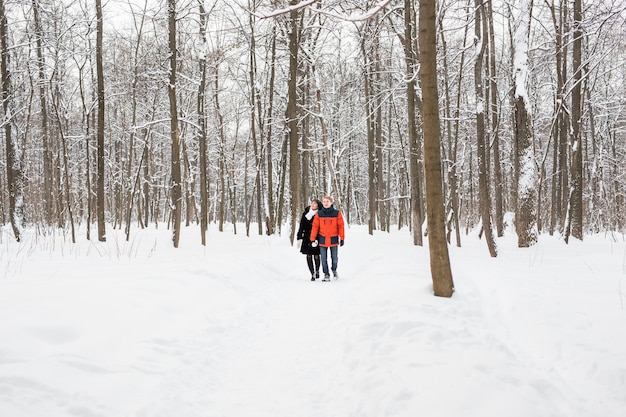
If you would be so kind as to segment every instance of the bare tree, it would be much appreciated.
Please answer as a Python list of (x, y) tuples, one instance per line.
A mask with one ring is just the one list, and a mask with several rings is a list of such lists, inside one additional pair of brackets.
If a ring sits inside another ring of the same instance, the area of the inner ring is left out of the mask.
[[(256, 211), (257, 217), (258, 235), (263, 234), (263, 200), (262, 177), (263, 159), (262, 148), (259, 144), (257, 129), (257, 124), (261, 127), (261, 135), (262, 137), (261, 110), (261, 106), (256, 77), (257, 75), (257, 67), (256, 56), (257, 52), (256, 45), (256, 37), (254, 21), (254, 16), (251, 12), (249, 16), (250, 36), (249, 59), (250, 95), (250, 128), (255, 159), (256, 174), (255, 179), (255, 186), (257, 205)], [(250, 215), (246, 215), (246, 228), (248, 233), (250, 219)], [(272, 229), (272, 225), (268, 225), (268, 230)], [(257, 112), (258, 111), (259, 119), (257, 123)], [(251, 198), (251, 203), (255, 200)]]
[(206, 37), (207, 23), (207, 15), (203, 0), (198, 0), (199, 12), (200, 34), (199, 69), (199, 76), (200, 80), (198, 88), (198, 93), (197, 100), (199, 148), (200, 194), (200, 202), (201, 210), (200, 215), (201, 237), (202, 245), (206, 245), (206, 235), (208, 227), (208, 185), (207, 152), (207, 134), (205, 108), (205, 98), (207, 63), (207, 41)]
[(375, 41), (379, 35), (374, 23), (368, 20), (364, 25), (364, 30), (361, 36), (361, 46), (364, 63), (364, 79), (365, 113), (367, 129), (368, 193), (368, 229), (370, 236), (377, 227), (377, 207), (378, 186), (377, 165), (378, 159), (376, 153), (376, 139), (378, 127), (377, 120), (375, 116), (377, 108), (375, 101), (376, 97), (374, 79), (374, 57), (376, 45)]
[(519, 11), (514, 20), (514, 59), (513, 78), (515, 82), (514, 89), (515, 136), (517, 156), (515, 163), (518, 181), (518, 205), (516, 216), (516, 225), (519, 247), (528, 247), (537, 242), (536, 206), (537, 200), (537, 174), (533, 149), (531, 123), (528, 108), (527, 85), (528, 63), (528, 36), (530, 24), (531, 10), (530, 0), (520, 0), (519, 5)]
[[(290, 23), (289, 30), (289, 68), (288, 99), (286, 115), (287, 117), (287, 132), (289, 139), (289, 181), (291, 196), (290, 202), (291, 206), (291, 225), (290, 238), (292, 245), (294, 240), (296, 228), (296, 223), (300, 209), (301, 196), (300, 189), (300, 167), (299, 144), (298, 117), (297, 103), (298, 101), (297, 93), (299, 36), (299, 11), (295, 8), (289, 12)], [(291, 0), (289, 5), (294, 5), (298, 4), (298, 0)]]
[(9, 212), (10, 220), (15, 238), (18, 242), (22, 240), (21, 231), (24, 220), (24, 182), (22, 166), (18, 144), (12, 131), (13, 116), (11, 102), (12, 87), (11, 82), (11, 76), (8, 65), (9, 61), (8, 28), (7, 18), (4, 4), (4, 0), (0, 0), (0, 75), (2, 78), (2, 88), (1, 95), (2, 99), (3, 117), (2, 124), (4, 125), (6, 149), (7, 182), (9, 194)]
[(36, 37), (37, 62), (39, 95), (41, 110), (41, 120), (44, 174), (43, 176), (44, 190), (44, 195), (47, 197), (44, 205), (44, 218), (49, 223), (51, 222), (54, 210), (53, 191), (52, 180), (53, 176), (52, 171), (52, 153), (50, 148), (50, 144), (48, 120), (48, 114), (45, 84), (45, 60), (43, 50), (43, 40), (44, 34), (40, 14), (40, 2), (36, 0), (32, 1), (33, 14)]
[(572, 107), (571, 111), (572, 117), (572, 136), (570, 141), (572, 150), (571, 177), (571, 184), (569, 206), (569, 217), (564, 240), (568, 243), (570, 235), (582, 241), (583, 237), (583, 148), (581, 127), (582, 123), (582, 82), (584, 70), (582, 60), (583, 21), (582, 6), (582, 0), (574, 0), (573, 41), (573, 78)]
[(105, 199), (105, 145), (104, 141), (105, 131), (105, 96), (104, 85), (103, 62), (103, 51), (102, 47), (103, 35), (103, 20), (101, 0), (96, 0), (97, 31), (96, 50), (97, 95), (98, 104), (97, 127), (97, 163), (96, 202), (98, 233), (98, 240), (102, 242), (106, 241)]
[(451, 297), (454, 291), (454, 286), (451, 269), (445, 230), (445, 218), (442, 186), (440, 128), (438, 96), (438, 88), (436, 50), (436, 0), (420, 0), (419, 21), (420, 77), (422, 83), (423, 99), (424, 147), (424, 161), (426, 185), (426, 199), (430, 263), (434, 292), (435, 296)]
[(487, 84), (489, 107), (488, 106), (491, 125), (491, 141), (493, 153), (493, 168), (495, 219), (497, 235), (500, 237), (504, 235), (504, 205), (503, 198), (504, 194), (503, 185), (503, 178), (500, 153), (499, 116), (500, 111), (498, 98), (496, 50), (493, 9), (493, 0), (488, 0), (486, 7), (486, 16), (487, 22), (484, 26), (486, 31), (488, 31), (487, 53), (489, 81)]
[(177, 51), (176, 22), (176, 0), (168, 0), (168, 18), (169, 40), (169, 49), (170, 57), (168, 93), (170, 108), (171, 157), (170, 203), (172, 208), (173, 232), (173, 245), (177, 248), (179, 244), (181, 228), (182, 196), (181, 162), (180, 157), (180, 144), (176, 90)]
[(491, 217), (491, 200), (489, 186), (489, 173), (488, 154), (485, 127), (485, 118), (484, 79), (483, 68), (485, 48), (485, 43), (487, 40), (484, 36), (483, 25), (486, 24), (484, 17), (484, 3), (480, 0), (475, 0), (475, 32), (476, 52), (474, 64), (474, 74), (476, 105), (476, 118), (478, 166), (479, 171), (478, 175), (479, 181), (480, 209), (483, 231), (491, 257), (497, 257), (497, 250), (492, 228)]
[(422, 104), (416, 92), (417, 83), (416, 78), (417, 72), (416, 68), (417, 64), (416, 39), (416, 28), (413, 4), (413, 0), (404, 0), (404, 22), (405, 26), (404, 39), (404, 46), (406, 67), (407, 89), (407, 107), (409, 154), (410, 192), (411, 210), (413, 233), (413, 244), (423, 246), (422, 231), (423, 218), (422, 207), (421, 173), (419, 162), (419, 143), (418, 122), (420, 109)]

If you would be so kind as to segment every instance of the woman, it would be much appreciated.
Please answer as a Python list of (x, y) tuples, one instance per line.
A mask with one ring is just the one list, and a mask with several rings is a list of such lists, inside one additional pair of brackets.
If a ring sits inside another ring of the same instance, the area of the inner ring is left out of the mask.
[(330, 275), (328, 265), (328, 251), (330, 248), (331, 258), (331, 270), (335, 279), (339, 278), (337, 271), (338, 261), (338, 247), (344, 245), (344, 220), (341, 212), (333, 207), (333, 199), (329, 196), (325, 196), (322, 200), (322, 205), (314, 219), (311, 231), (310, 238), (311, 242), (318, 242), (321, 249), (321, 261), (324, 274), (324, 281), (330, 281)]
[(304, 212), (301, 219), (299, 229), (297, 235), (297, 239), (302, 241), (300, 252), (306, 256), (307, 263), (311, 276), (311, 281), (315, 281), (319, 277), (320, 261), (320, 250), (317, 245), (313, 246), (311, 240), (309, 240), (314, 216), (317, 214), (318, 210), (321, 206), (321, 201), (314, 199), (309, 206), (305, 208)]

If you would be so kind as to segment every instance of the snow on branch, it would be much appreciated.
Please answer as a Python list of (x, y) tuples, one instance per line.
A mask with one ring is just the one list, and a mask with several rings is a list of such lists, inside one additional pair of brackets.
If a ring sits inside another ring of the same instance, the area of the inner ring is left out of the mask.
[(253, 15), (261, 19), (266, 19), (276, 17), (281, 15), (290, 13), (291, 11), (295, 11), (309, 6), (321, 0), (305, 0), (297, 4), (284, 8), (275, 10), (269, 13), (260, 13), (249, 11)]
[(356, 15), (346, 15), (334, 13), (319, 9), (314, 12), (321, 14), (341, 20), (352, 22), (359, 22), (367, 20), (371, 18), (378, 13), (390, 3), (393, 1), (391, 0), (382, 0), (376, 5), (372, 8), (364, 13)]
[[(351, 22), (361, 22), (369, 19), (378, 13), (394, 0), (381, 0), (379, 3), (364, 13), (347, 15), (322, 9), (314, 9), (312, 12), (340, 20)], [(321, 1), (319, 0), (305, 0), (297, 4), (284, 8), (275, 10), (269, 13), (265, 13), (261, 14), (256, 12), (248, 11), (257, 17), (263, 19), (271, 18), (286, 14), (292, 11), (301, 9)]]

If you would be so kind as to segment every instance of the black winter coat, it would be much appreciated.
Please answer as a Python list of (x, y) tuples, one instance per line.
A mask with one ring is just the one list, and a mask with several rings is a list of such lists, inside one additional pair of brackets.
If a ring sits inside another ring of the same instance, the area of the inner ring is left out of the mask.
[(310, 239), (309, 239), (312, 227), (314, 217), (312, 217), (310, 221), (306, 218), (306, 214), (310, 211), (310, 206), (305, 208), (304, 212), (300, 221), (299, 229), (297, 235), (297, 239), (302, 241), (300, 252), (307, 255), (319, 255), (320, 251), (319, 247), (312, 247)]

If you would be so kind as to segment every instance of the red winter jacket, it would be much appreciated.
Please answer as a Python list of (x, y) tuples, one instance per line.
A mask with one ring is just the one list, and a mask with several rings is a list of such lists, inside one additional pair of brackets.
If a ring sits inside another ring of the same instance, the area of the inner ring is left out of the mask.
[(326, 247), (338, 246), (344, 239), (344, 220), (341, 212), (331, 206), (328, 208), (323, 208), (319, 209), (313, 220), (312, 228), (310, 236), (310, 241), (318, 240), (319, 246)]

